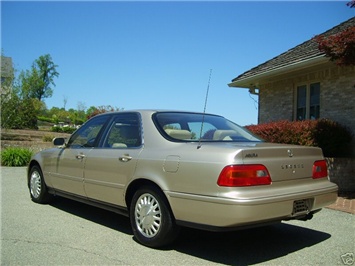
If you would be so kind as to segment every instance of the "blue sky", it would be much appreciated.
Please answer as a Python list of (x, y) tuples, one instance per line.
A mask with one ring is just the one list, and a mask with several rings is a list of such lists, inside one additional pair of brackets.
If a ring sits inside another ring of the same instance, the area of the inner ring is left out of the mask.
[(94, 106), (109, 105), (127, 110), (151, 108), (203, 111), (210, 69), (212, 74), (206, 111), (222, 115), (242, 125), (257, 124), (257, 97), (249, 95), (247, 89), (229, 88), (227, 84), (234, 78), (246, 71), (331, 28), (355, 15), (355, 9), (346, 6), (347, 1), (271, 2), (240, 1), (212, 2), (189, 1), (185, 2), (144, 1), (138, 2), (119, 1), (97, 2), (71, 2), (67, 1), (51, 2), (33, 2), (1, 1), (1, 44), (3, 55), (12, 57), (15, 69), (19, 71), (29, 69), (36, 58), (50, 53), (60, 75), (55, 81), (54, 93), (52, 98), (45, 99), (47, 108), (64, 106), (64, 99), (67, 99), (66, 109), (78, 107), (79, 102), (87, 107)]

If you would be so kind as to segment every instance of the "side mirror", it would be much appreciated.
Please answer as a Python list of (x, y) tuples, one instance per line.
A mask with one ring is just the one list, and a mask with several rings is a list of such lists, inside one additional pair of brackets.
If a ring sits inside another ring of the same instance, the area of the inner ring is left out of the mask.
[(53, 142), (53, 145), (57, 146), (61, 146), (65, 145), (65, 138), (54, 138), (52, 142)]

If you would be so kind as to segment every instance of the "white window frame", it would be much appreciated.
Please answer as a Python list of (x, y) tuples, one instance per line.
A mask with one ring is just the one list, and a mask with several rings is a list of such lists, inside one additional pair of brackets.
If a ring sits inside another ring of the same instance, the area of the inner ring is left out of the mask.
[[(320, 110), (321, 100), (320, 101), (321, 88), (321, 83), (318, 81), (314, 81), (316, 82), (301, 83), (296, 85), (295, 88), (294, 95), (295, 93), (294, 106), (294, 119), (295, 121), (300, 120), (319, 119), (320, 117), (320, 111), (318, 117), (312, 118), (311, 116), (310, 118), (311, 110), (311, 85), (315, 84), (319, 84), (319, 103), (318, 105)], [(306, 111), (305, 118), (303, 119), (299, 119), (299, 117), (297, 117), (298, 109), (298, 88), (305, 86), (306, 88)]]

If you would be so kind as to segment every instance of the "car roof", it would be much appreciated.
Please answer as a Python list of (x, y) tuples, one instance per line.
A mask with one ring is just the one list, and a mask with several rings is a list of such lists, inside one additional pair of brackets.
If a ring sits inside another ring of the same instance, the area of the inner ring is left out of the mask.
[[(143, 114), (150, 114), (164, 112), (180, 113), (184, 113), (203, 114), (202, 112), (190, 111), (177, 110), (167, 109), (134, 109), (130, 110), (126, 110), (109, 112), (103, 113), (98, 115), (111, 115), (123, 113), (128, 113), (137, 112)], [(208, 113), (205, 113), (205, 115), (211, 115), (220, 116), (220, 115)]]

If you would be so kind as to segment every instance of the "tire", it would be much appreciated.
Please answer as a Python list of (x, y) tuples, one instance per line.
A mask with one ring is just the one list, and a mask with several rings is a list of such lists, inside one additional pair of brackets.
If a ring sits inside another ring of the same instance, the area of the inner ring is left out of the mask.
[(42, 172), (39, 166), (35, 165), (31, 169), (29, 173), (28, 180), (28, 185), (31, 198), (32, 201), (41, 204), (48, 203), (52, 197), (48, 192), (47, 188), (45, 184)]
[(134, 235), (138, 242), (146, 246), (154, 248), (160, 248), (173, 242), (176, 238), (179, 232), (179, 228), (176, 224), (173, 216), (166, 199), (160, 190), (152, 186), (146, 186), (148, 187), (143, 187), (136, 191), (132, 199), (130, 207), (130, 221)]

